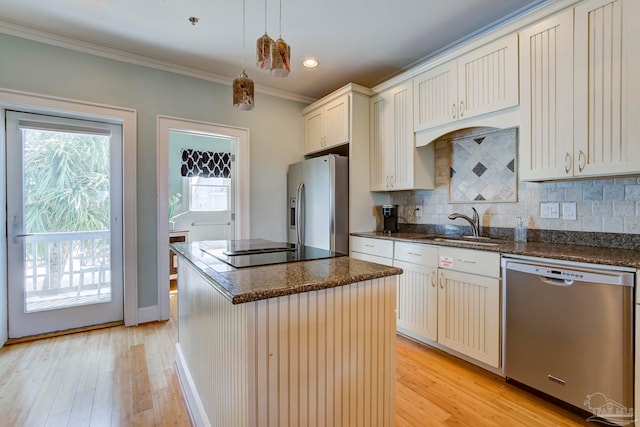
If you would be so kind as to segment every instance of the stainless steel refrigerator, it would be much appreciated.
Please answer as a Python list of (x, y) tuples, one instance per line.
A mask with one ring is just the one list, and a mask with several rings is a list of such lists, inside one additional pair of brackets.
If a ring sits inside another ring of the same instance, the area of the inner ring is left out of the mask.
[(348, 158), (331, 154), (306, 160), (302, 162), (289, 165), (288, 174), (288, 241), (296, 244), (330, 250), (348, 255), (349, 230), (348, 221)]

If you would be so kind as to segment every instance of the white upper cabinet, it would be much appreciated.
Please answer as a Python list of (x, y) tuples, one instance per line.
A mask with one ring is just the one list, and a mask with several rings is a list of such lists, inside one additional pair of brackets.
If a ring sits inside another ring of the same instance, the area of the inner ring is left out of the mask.
[(415, 95), (414, 100), (414, 131), (419, 131), (490, 113), (518, 105), (518, 43), (516, 34), (512, 34), (483, 46), (442, 65), (427, 71), (413, 79)]
[(413, 127), (413, 108), (412, 83), (408, 81), (385, 91), (373, 97), (370, 104), (370, 191), (388, 191), (418, 189), (433, 189), (435, 184), (434, 167), (434, 147), (427, 147), (416, 149), (414, 140)]
[(633, 0), (591, 0), (556, 15), (525, 30), (520, 33), (521, 111), (520, 146), (520, 178), (527, 180), (545, 180), (640, 173), (640, 145), (636, 140), (640, 130), (640, 104), (637, 100), (640, 92), (637, 76), (640, 71), (640, 59), (637, 43), (640, 38), (640, 29), (636, 23), (640, 17), (640, 2)]
[(305, 135), (305, 154), (316, 152), (349, 142), (349, 95), (343, 95), (303, 115)]
[(426, 72), (414, 78), (414, 130), (417, 131), (449, 123), (456, 120), (458, 116), (457, 75), (457, 62), (454, 60)]
[(637, 139), (640, 134), (640, 85), (638, 77), (640, 72), (640, 30), (638, 24), (640, 20), (640, 2), (636, 0), (591, 0), (575, 7), (575, 60), (574, 127), (575, 131), (574, 148), (574, 174), (580, 176), (599, 176), (640, 172), (640, 144)]
[(519, 166), (520, 178), (527, 180), (561, 178), (571, 173), (573, 151), (573, 10), (568, 10), (526, 29), (519, 34), (520, 52), (520, 71), (521, 113), (519, 157)]

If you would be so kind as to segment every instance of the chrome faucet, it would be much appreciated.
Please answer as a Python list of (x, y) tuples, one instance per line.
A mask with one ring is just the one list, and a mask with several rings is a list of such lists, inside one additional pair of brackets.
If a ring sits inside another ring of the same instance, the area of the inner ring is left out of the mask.
[(480, 225), (480, 220), (479, 215), (476, 210), (476, 209), (472, 207), (473, 215), (473, 219), (468, 216), (460, 213), (453, 213), (448, 216), (448, 219), (453, 220), (460, 218), (466, 220), (471, 226), (473, 233), (473, 237), (479, 237)]

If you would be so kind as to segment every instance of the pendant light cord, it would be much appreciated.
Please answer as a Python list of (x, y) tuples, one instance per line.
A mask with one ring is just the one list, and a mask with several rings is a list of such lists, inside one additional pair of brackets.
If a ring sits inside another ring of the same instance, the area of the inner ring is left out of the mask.
[(243, 0), (243, 27), (242, 48), (242, 62), (243, 74), (245, 70), (245, 43), (246, 23), (246, 0)]
[(265, 34), (267, 34), (267, 0), (265, 0)]
[(279, 37), (282, 38), (282, 30), (281, 32), (282, 24), (282, 0), (280, 0), (279, 3), (279, 13), (280, 17), (279, 21)]

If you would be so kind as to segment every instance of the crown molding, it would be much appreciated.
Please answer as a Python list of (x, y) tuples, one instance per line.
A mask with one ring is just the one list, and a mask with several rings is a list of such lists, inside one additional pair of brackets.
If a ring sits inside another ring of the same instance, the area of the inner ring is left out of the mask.
[[(233, 78), (228, 77), (190, 67), (186, 67), (153, 58), (99, 45), (44, 31), (23, 25), (10, 22), (0, 19), (0, 33), (71, 50), (96, 56), (113, 60), (143, 66), (225, 85), (232, 86)], [(257, 84), (254, 89), (260, 93), (293, 101), (309, 104), (317, 99), (285, 91), (268, 88)]]
[(495, 40), (518, 31), (551, 15), (574, 5), (582, 0), (539, 0), (534, 3), (517, 10), (506, 16), (440, 49), (427, 57), (407, 66), (397, 74), (371, 87), (373, 94), (377, 94), (396, 85), (404, 82), (422, 73), (445, 63)]

